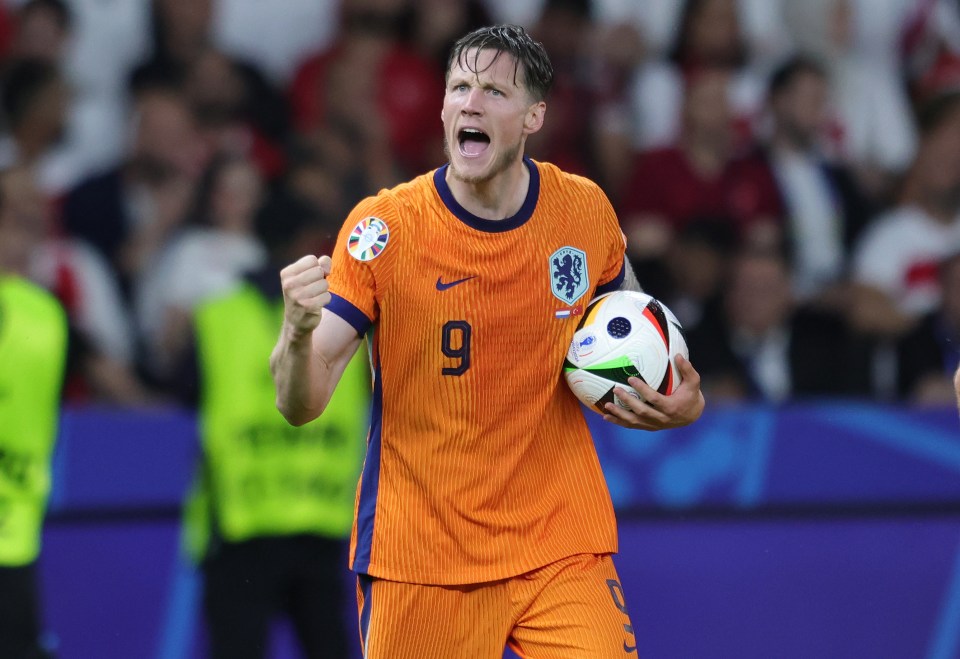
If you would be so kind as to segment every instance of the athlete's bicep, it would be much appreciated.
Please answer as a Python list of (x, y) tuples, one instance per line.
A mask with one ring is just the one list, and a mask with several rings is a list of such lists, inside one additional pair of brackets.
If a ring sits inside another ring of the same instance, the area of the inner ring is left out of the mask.
[(339, 380), (348, 363), (356, 352), (362, 339), (355, 327), (340, 316), (333, 312), (325, 310), (317, 327), (313, 333), (313, 352), (315, 356), (328, 371), (328, 381), (335, 385)]

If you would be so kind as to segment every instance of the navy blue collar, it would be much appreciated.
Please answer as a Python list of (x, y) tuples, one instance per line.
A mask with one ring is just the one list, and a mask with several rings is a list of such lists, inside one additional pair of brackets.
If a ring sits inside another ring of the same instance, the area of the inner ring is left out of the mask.
[(529, 171), (530, 177), (528, 191), (523, 204), (516, 214), (503, 220), (490, 220), (478, 217), (467, 210), (455, 199), (445, 179), (446, 174), (449, 164), (442, 166), (434, 172), (434, 183), (437, 191), (446, 207), (460, 220), (474, 229), (487, 232), (504, 232), (520, 227), (529, 220), (533, 213), (539, 198), (540, 184), (539, 170), (534, 162), (525, 156), (523, 161)]

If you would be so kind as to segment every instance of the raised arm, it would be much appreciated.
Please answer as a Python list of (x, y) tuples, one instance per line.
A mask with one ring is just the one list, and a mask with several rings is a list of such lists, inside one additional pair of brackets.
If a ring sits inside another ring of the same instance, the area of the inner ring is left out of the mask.
[(323, 412), (346, 366), (356, 351), (361, 339), (353, 327), (334, 313), (324, 313), (323, 309), (330, 301), (327, 277), (331, 268), (331, 259), (327, 256), (317, 257), (312, 255), (303, 257), (280, 272), (284, 298), (284, 320), (278, 341), (271, 355), (270, 364), (277, 394), (276, 405), (289, 423), (299, 426), (316, 418)]

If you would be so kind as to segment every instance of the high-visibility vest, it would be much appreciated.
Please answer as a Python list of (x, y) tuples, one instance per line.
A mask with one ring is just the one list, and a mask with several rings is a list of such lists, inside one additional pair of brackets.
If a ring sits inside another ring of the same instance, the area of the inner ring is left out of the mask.
[(356, 485), (364, 454), (371, 391), (368, 361), (361, 349), (349, 363), (322, 417), (300, 427), (291, 426), (277, 410), (275, 388), (268, 362), (282, 324), (283, 304), (272, 302), (251, 285), (244, 285), (229, 295), (203, 303), (197, 310), (196, 323), (201, 385), (200, 432), (205, 460), (187, 507), (186, 549), (197, 559), (207, 552), (210, 532), (227, 541), (235, 542), (256, 537), (313, 534), (336, 538), (347, 536), (352, 526)]
[(19, 277), (0, 275), (0, 566), (15, 567), (32, 563), (39, 555), (43, 520), (51, 484), (50, 462), (56, 439), (67, 348), (67, 320), (63, 309), (57, 300), (45, 290)]

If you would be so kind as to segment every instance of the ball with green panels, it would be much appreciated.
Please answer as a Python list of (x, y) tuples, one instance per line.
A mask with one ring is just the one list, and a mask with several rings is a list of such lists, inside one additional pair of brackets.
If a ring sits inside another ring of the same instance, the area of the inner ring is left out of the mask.
[(622, 387), (631, 395), (642, 398), (628, 383), (629, 377), (637, 377), (662, 394), (670, 395), (682, 379), (675, 365), (675, 355), (688, 356), (688, 349), (681, 325), (674, 314), (660, 301), (647, 294), (633, 291), (615, 291), (591, 300), (569, 346), (563, 369), (568, 385), (578, 399), (595, 412), (606, 415), (605, 403), (612, 402), (624, 408), (629, 406), (614, 393), (614, 387)]

